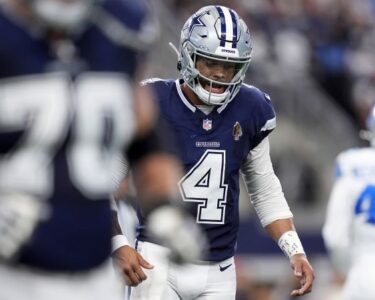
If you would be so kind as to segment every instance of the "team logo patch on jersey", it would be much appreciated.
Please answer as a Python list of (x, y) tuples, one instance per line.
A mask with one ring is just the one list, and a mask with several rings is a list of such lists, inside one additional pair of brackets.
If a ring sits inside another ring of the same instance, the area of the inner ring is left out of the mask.
[(203, 119), (202, 127), (207, 131), (211, 130), (212, 128), (212, 120), (208, 119)]
[(239, 122), (238, 121), (234, 124), (233, 129), (233, 136), (235, 141), (238, 141), (243, 134), (242, 128)]

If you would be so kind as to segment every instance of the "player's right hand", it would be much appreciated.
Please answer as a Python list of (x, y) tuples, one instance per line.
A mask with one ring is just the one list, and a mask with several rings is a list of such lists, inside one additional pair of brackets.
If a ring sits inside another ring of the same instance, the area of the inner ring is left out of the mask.
[(201, 260), (207, 248), (207, 240), (201, 229), (192, 217), (185, 212), (183, 208), (172, 205), (164, 205), (155, 209), (150, 213), (147, 225), (148, 226), (148, 230), (153, 238), (162, 245), (170, 249), (170, 257), (173, 262), (178, 263), (182, 263), (193, 262)]
[(0, 259), (5, 260), (12, 259), (22, 246), (30, 237), (39, 221), (47, 217), (47, 213), (43, 209), (43, 202), (36, 198), (26, 194), (20, 193), (8, 193), (6, 194), (0, 194)]
[(124, 246), (119, 248), (113, 253), (113, 257), (115, 264), (115, 268), (119, 270), (119, 271), (124, 277), (126, 284), (130, 286), (137, 286), (143, 281), (147, 279), (147, 277), (142, 268), (148, 269), (152, 269), (153, 265), (148, 262), (133, 248), (129, 246)]
[(301, 296), (311, 292), (312, 290), (313, 282), (315, 278), (314, 271), (312, 267), (304, 254), (296, 254), (291, 257), (290, 261), (292, 269), (294, 270), (294, 274), (295, 278), (299, 281), (300, 287), (297, 289), (295, 289), (291, 292), (291, 296)]

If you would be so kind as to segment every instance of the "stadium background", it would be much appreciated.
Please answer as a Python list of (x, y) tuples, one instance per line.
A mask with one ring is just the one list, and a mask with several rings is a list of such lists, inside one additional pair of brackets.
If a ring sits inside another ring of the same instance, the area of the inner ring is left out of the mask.
[[(270, 140), (275, 171), (279, 177), (287, 199), (295, 216), (295, 223), (310, 259), (316, 271), (316, 280), (313, 293), (303, 298), (307, 300), (323, 299), (327, 300), (340, 299), (338, 279), (331, 267), (321, 236), (321, 229), (324, 221), (326, 205), (333, 179), (334, 159), (339, 152), (349, 147), (366, 145), (359, 137), (359, 130), (364, 128), (365, 116), (375, 100), (375, 0), (235, 0), (225, 1), (159, 0), (153, 2), (160, 21), (160, 35), (151, 51), (146, 67), (146, 77), (174, 78), (178, 76), (175, 54), (167, 44), (171, 42), (178, 46), (180, 30), (189, 15), (204, 5), (219, 4), (233, 8), (246, 20), (253, 38), (253, 58), (245, 81), (262, 89), (271, 95), (278, 117), (278, 125)], [(247, 195), (241, 194), (241, 225), (239, 237), (237, 261), (238, 273), (238, 300), (280, 300), (289, 299), (288, 294), (294, 284), (288, 262), (276, 245), (266, 236), (249, 202)]]

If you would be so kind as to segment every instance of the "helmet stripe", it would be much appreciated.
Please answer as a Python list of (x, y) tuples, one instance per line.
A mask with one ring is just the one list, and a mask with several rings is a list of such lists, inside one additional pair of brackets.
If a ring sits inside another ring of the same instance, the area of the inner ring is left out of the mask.
[(238, 34), (237, 24), (237, 20), (235, 14), (233, 10), (230, 10), (230, 13), (233, 25), (233, 39), (232, 48), (236, 48), (237, 46), (238, 35), (237, 32)]
[(227, 47), (231, 47), (232, 45), (228, 44), (233, 41), (233, 24), (231, 15), (229, 9), (225, 7), (222, 7), (222, 10), (225, 18), (226, 28), (226, 42), (225, 46)]
[[(221, 37), (220, 46), (223, 47), (229, 47), (236, 48), (237, 46), (237, 42), (238, 30), (237, 19), (235, 14), (233, 10), (229, 9), (226, 7), (220, 6), (216, 6), (216, 8), (219, 13), (221, 21)], [(232, 42), (232, 45), (228, 44)]]
[(220, 46), (223, 47), (225, 46), (226, 38), (226, 22), (224, 13), (221, 7), (220, 6), (216, 6), (216, 8), (219, 14), (221, 21), (221, 33), (220, 42)]

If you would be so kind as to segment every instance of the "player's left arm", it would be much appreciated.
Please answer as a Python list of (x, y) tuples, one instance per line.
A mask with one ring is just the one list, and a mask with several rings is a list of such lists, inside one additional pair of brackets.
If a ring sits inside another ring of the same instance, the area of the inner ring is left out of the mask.
[(267, 232), (289, 258), (295, 276), (300, 282), (300, 288), (292, 291), (290, 295), (299, 296), (311, 292), (314, 278), (314, 272), (307, 258), (297, 234), (293, 222), (292, 215), (283, 193), (280, 182), (274, 172), (269, 152), (269, 142), (266, 136), (255, 148), (251, 150), (241, 168), (242, 174), (250, 196), (252, 203), (263, 226)]

